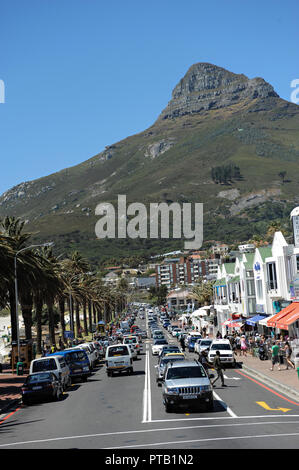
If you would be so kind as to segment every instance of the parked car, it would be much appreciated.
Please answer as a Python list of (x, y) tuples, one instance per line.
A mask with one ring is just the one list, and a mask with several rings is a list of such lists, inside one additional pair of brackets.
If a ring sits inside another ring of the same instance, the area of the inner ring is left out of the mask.
[(98, 360), (98, 354), (96, 350), (92, 344), (90, 343), (83, 343), (73, 347), (76, 349), (84, 349), (86, 352), (88, 356), (90, 364), (90, 369), (92, 370), (95, 366)]
[[(165, 407), (165, 411), (168, 412), (182, 405), (196, 407), (196, 408), (203, 407), (208, 411), (212, 411), (214, 406), (213, 397), (213, 389), (208, 376), (203, 367), (199, 362), (193, 361), (175, 361), (168, 364), (166, 368), (163, 383), (163, 388), (162, 392), (163, 398), (163, 403)], [(209, 377), (214, 378), (213, 373)]]
[(208, 354), (208, 362), (212, 364), (216, 354), (216, 351), (219, 350), (220, 354), (220, 359), (221, 363), (234, 367), (236, 366), (236, 362), (232, 348), (229, 340), (225, 339), (217, 339), (212, 341)]
[(34, 401), (41, 400), (60, 400), (63, 395), (63, 388), (61, 380), (52, 372), (36, 372), (38, 373), (29, 374), (26, 378), (25, 382), (21, 388), (21, 392), (22, 400), (23, 404), (28, 405)]
[(70, 370), (67, 364), (63, 355), (58, 354), (54, 356), (48, 356), (32, 360), (30, 364), (29, 374), (33, 374), (39, 372), (49, 372), (54, 373), (57, 379), (62, 381), (61, 382), (64, 391), (71, 385), (71, 381)]
[(200, 354), (203, 350), (207, 350), (210, 348), (212, 341), (213, 340), (209, 339), (203, 338), (205, 339), (198, 339), (195, 343), (194, 348), (194, 352), (198, 354)]
[(185, 360), (185, 355), (182, 353), (167, 353), (159, 362), (155, 367), (156, 369), (156, 381), (158, 385), (161, 385), (161, 383), (163, 379), (166, 366), (169, 362), (180, 361)]
[(126, 344), (119, 344), (113, 345), (107, 347), (105, 359), (106, 363), (106, 370), (108, 377), (112, 377), (115, 371), (116, 372), (120, 373), (124, 371), (129, 374), (133, 374), (133, 360), (130, 345)]
[(89, 360), (86, 351), (82, 349), (66, 349), (62, 351), (57, 352), (50, 355), (48, 357), (60, 355), (63, 356), (68, 367), (69, 367), (71, 380), (78, 378), (84, 381), (91, 375), (90, 368)]

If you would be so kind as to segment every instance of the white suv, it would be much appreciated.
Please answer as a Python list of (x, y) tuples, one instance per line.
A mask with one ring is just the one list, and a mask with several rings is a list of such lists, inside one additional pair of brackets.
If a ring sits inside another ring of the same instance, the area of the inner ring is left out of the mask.
[(220, 353), (220, 359), (221, 363), (226, 365), (230, 365), (234, 367), (236, 366), (236, 362), (233, 351), (231, 347), (230, 341), (226, 339), (217, 339), (212, 341), (208, 354), (208, 362), (212, 364), (216, 354), (217, 349)]

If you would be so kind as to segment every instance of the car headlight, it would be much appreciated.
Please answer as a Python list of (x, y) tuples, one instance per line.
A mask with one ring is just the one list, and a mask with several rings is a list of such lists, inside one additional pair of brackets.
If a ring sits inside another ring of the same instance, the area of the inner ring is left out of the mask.
[(179, 393), (177, 388), (166, 388), (166, 392), (169, 394), (177, 395)]
[(90, 367), (87, 366), (83, 367), (84, 372), (85, 371), (88, 371), (90, 369), (88, 368)]
[(212, 391), (212, 386), (210, 385), (205, 385), (201, 387), (201, 391), (205, 392)]

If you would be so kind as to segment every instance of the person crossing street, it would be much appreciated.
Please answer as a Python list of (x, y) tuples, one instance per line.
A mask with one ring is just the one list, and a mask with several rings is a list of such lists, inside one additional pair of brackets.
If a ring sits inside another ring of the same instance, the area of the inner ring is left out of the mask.
[(220, 377), (222, 387), (226, 387), (227, 386), (224, 382), (224, 378), (223, 374), (221, 361), (220, 358), (220, 351), (218, 350), (217, 349), (215, 357), (213, 361), (213, 366), (216, 372), (217, 372), (217, 376), (215, 380), (212, 382), (212, 386), (215, 387), (215, 383)]

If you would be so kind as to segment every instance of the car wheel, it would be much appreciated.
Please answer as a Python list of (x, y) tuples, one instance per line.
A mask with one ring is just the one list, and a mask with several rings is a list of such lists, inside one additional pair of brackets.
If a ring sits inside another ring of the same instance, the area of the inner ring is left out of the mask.
[(87, 382), (88, 377), (86, 375), (82, 377), (82, 381), (85, 382)]
[(172, 411), (172, 406), (167, 403), (165, 403), (165, 410), (168, 414), (169, 413)]
[(213, 411), (214, 409), (214, 401), (212, 400), (207, 404), (206, 409), (206, 411)]
[(22, 398), (22, 403), (27, 406), (30, 404), (30, 401), (27, 399)]

